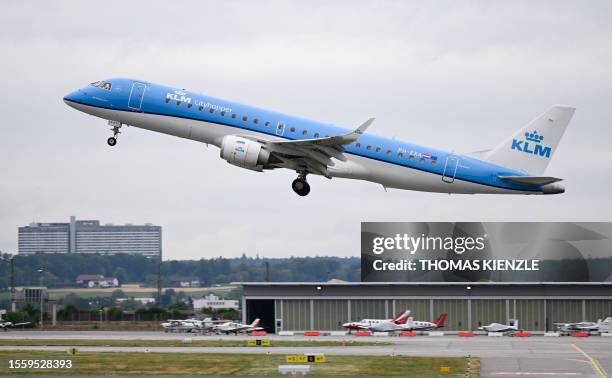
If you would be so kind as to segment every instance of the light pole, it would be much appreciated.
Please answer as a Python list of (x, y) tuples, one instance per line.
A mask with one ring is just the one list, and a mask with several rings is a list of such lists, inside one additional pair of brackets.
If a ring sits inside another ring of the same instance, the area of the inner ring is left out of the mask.
[(15, 256), (14, 255), (10, 257), (11, 271), (11, 311), (16, 311), (15, 296), (15, 281), (14, 266), (14, 262)]
[(40, 297), (40, 328), (43, 328), (43, 287), (42, 283), (43, 279), (43, 273), (44, 271), (41, 267), (37, 270), (39, 274)]

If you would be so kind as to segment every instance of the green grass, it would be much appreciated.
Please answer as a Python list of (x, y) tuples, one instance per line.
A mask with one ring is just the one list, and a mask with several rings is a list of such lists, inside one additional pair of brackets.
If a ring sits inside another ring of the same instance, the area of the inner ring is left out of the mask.
[[(278, 376), (277, 365), (286, 364), (284, 355), (227, 354), (175, 353), (81, 353), (75, 357), (60, 352), (0, 351), (0, 365), (4, 368), (8, 366), (8, 359), (73, 359), (75, 367), (71, 370), (21, 371), (10, 371), (15, 375), (133, 375), (196, 375), (235, 376)], [(390, 356), (326, 356), (327, 362), (312, 365), (309, 376), (342, 377), (464, 377), (469, 360), (464, 357), (430, 357)], [(479, 377), (479, 360), (472, 359), (472, 373), (468, 376)], [(440, 367), (450, 367), (450, 374), (440, 375)]]
[[(182, 339), (170, 340), (145, 340), (141, 339), (131, 340), (127, 340), (77, 339), (0, 339), (1, 346), (93, 346), (139, 347), (171, 347), (175, 346), (188, 347), (247, 347), (247, 340), (210, 339), (202, 340), (196, 338), (192, 338), (192, 343), (183, 343)], [(294, 341), (290, 340), (270, 340), (271, 347), (317, 347), (340, 346), (361, 346), (392, 345), (388, 342), (376, 342), (354, 341), (349, 340), (345, 341), (307, 340)]]

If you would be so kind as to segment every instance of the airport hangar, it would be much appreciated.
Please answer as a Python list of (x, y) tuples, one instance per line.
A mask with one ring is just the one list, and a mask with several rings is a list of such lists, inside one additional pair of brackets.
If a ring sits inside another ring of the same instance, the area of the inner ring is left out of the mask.
[(480, 326), (495, 322), (504, 323), (509, 319), (519, 319), (519, 328), (537, 332), (553, 331), (555, 322), (596, 321), (612, 315), (612, 282), (546, 283), (507, 282), (405, 283), (367, 283), (336, 281), (326, 282), (236, 282), (243, 287), (242, 310), (243, 322), (250, 322), (259, 317), (268, 332), (317, 330), (322, 331), (342, 330), (342, 324), (351, 321), (358, 321), (365, 318), (391, 319), (404, 308), (410, 308), (415, 320), (433, 321), (442, 313), (448, 313), (444, 331), (474, 330)]

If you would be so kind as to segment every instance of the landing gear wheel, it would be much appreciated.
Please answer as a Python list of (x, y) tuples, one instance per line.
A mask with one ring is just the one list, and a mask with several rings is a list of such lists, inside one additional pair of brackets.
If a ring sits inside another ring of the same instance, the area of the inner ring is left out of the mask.
[(109, 137), (107, 140), (108, 145), (111, 146), (115, 146), (117, 143), (117, 139), (114, 137)]
[(309, 194), (310, 190), (310, 186), (305, 179), (301, 178), (298, 178), (293, 181), (292, 186), (293, 190), (299, 195), (301, 196), (305, 196)]

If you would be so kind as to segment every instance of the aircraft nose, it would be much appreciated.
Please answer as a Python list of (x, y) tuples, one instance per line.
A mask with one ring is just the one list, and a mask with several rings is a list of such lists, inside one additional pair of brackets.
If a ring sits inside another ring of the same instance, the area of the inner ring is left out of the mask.
[(76, 90), (64, 96), (63, 100), (66, 104), (71, 106), (73, 102), (74, 103), (81, 102), (78, 100), (82, 100), (83, 94), (81, 90)]

